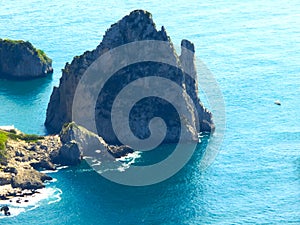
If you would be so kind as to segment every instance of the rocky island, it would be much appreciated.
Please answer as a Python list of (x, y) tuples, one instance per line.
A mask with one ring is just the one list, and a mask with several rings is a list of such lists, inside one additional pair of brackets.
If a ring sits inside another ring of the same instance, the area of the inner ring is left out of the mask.
[(27, 41), (17, 40), (4, 39), (0, 39), (0, 77), (3, 77), (13, 79), (30, 79), (34, 78), (43, 77), (53, 72), (52, 64), (52, 60), (41, 50), (34, 47), (31, 43)]
[[(74, 58), (71, 64), (67, 63), (63, 71), (59, 86), (54, 88), (48, 106), (45, 124), (49, 132), (53, 134), (45, 136), (27, 135), (15, 129), (9, 130), (0, 130), (0, 199), (7, 199), (18, 196), (32, 195), (39, 189), (45, 187), (44, 182), (53, 179), (42, 170), (55, 170), (58, 165), (65, 165), (69, 166), (76, 165), (80, 162), (84, 155), (83, 149), (91, 147), (98, 153), (107, 158), (107, 153), (114, 158), (125, 156), (135, 151), (129, 146), (123, 145), (114, 134), (110, 119), (110, 113), (114, 99), (119, 91), (131, 82), (149, 75), (166, 78), (177, 84), (181, 89), (180, 95), (185, 99), (189, 96), (196, 108), (190, 108), (188, 102), (182, 102), (181, 107), (188, 109), (185, 115), (179, 115), (173, 112), (169, 103), (158, 98), (150, 99), (143, 105), (137, 105), (131, 113), (131, 128), (139, 138), (144, 139), (149, 135), (148, 123), (154, 116), (161, 116), (169, 127), (163, 143), (173, 143), (177, 141), (177, 135), (182, 127), (177, 121), (185, 117), (196, 118), (198, 120), (186, 121), (184, 129), (191, 133), (194, 141), (198, 141), (198, 132), (214, 132), (214, 125), (211, 113), (203, 106), (198, 96), (197, 72), (195, 68), (194, 57), (195, 47), (189, 40), (181, 40), (181, 55), (177, 54), (169, 36), (168, 36), (164, 27), (158, 30), (152, 19), (151, 13), (141, 10), (135, 10), (110, 27), (106, 32), (101, 43), (92, 51), (88, 51), (81, 55)], [(77, 85), (87, 69), (91, 64), (107, 51), (122, 45), (143, 40), (163, 41), (168, 43), (168, 49), (165, 53), (167, 57), (172, 58), (176, 65), (172, 66), (157, 62), (143, 62), (127, 66), (117, 72), (107, 85), (107, 87), (98, 98), (96, 105), (96, 123), (98, 133), (94, 133), (84, 127), (72, 122), (72, 105)], [(52, 71), (51, 60), (41, 51), (34, 48), (29, 42), (5, 40), (0, 40), (0, 74), (7, 76), (24, 78), (44, 76)], [(194, 79), (187, 76), (187, 71), (193, 75)], [(142, 88), (149, 88), (144, 83)]]
[[(163, 142), (166, 143), (176, 143), (181, 127), (178, 123), (179, 117), (198, 118), (193, 124), (186, 124), (185, 130), (188, 128), (194, 139), (198, 141), (197, 134), (201, 132), (214, 132), (214, 125), (211, 113), (203, 106), (198, 96), (198, 90), (197, 75), (194, 62), (194, 44), (187, 40), (182, 40), (181, 45), (181, 55), (177, 54), (169, 36), (164, 27), (158, 30), (149, 12), (142, 10), (135, 10), (110, 27), (106, 32), (100, 44), (92, 51), (87, 51), (83, 54), (75, 57), (71, 63), (66, 63), (65, 67), (62, 71), (59, 87), (54, 87), (47, 110), (45, 125), (49, 132), (55, 134), (60, 132), (64, 124), (72, 121), (72, 106), (76, 89), (80, 80), (89, 66), (102, 55), (110, 50), (123, 45), (134, 42), (147, 40), (162, 41), (168, 43), (169, 47), (166, 56), (176, 62), (176, 68), (163, 63), (153, 62), (143, 62), (128, 66), (118, 71), (110, 81), (105, 84), (106, 88), (99, 96), (96, 105), (95, 117), (98, 135), (102, 137), (108, 144), (118, 145), (121, 143), (115, 134), (111, 124), (111, 111), (113, 102), (119, 91), (131, 82), (148, 75), (152, 75), (163, 78), (167, 78), (180, 86), (182, 90), (181, 95), (184, 99), (188, 94), (195, 105), (195, 109), (190, 109), (187, 102), (183, 102), (182, 106), (190, 110), (184, 115), (179, 115), (174, 113), (168, 103), (160, 99), (151, 99), (143, 105), (135, 107), (131, 115), (131, 128), (137, 137), (144, 139), (149, 136), (148, 124), (151, 119), (158, 115), (163, 118), (168, 126), (168, 131)], [(193, 79), (186, 75), (185, 69), (190, 70), (194, 77)], [(192, 54), (186, 53), (188, 49)], [(197, 129), (189, 129), (192, 127), (197, 127)]]

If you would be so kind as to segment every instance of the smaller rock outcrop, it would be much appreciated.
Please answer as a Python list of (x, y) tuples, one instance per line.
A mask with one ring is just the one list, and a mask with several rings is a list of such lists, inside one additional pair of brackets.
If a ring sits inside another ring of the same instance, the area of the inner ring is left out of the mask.
[(58, 152), (53, 152), (51, 156), (53, 162), (57, 164), (64, 165), (76, 165), (80, 163), (82, 154), (76, 142), (77, 141), (71, 141), (66, 143), (60, 148)]
[(47, 159), (44, 158), (39, 161), (31, 163), (30, 164), (34, 169), (38, 170), (42, 169), (51, 170), (55, 170), (56, 168), (56, 167), (52, 162)]
[(52, 64), (52, 60), (41, 50), (35, 48), (30, 42), (26, 41), (18, 40), (0, 39), (0, 77), (24, 79), (43, 77), (53, 72)]
[(7, 205), (2, 207), (1, 206), (0, 212), (4, 211), (4, 215), (9, 216), (10, 215), (9, 208)]
[(93, 155), (95, 150), (101, 151), (104, 153), (108, 152), (110, 154), (115, 158), (119, 158), (133, 152), (133, 149), (128, 146), (122, 145), (123, 146), (108, 145), (103, 139), (103, 138), (92, 132), (78, 125), (73, 122), (65, 124), (59, 136), (62, 144), (62, 147), (56, 151), (53, 151), (50, 156), (52, 161), (57, 164), (64, 165), (75, 165), (79, 164), (81, 160), (84, 155)]
[(51, 177), (45, 174), (44, 174), (32, 169), (23, 169), (19, 171), (17, 175), (13, 176), (12, 175), (11, 185), (13, 188), (30, 189), (37, 189), (45, 187), (45, 186), (43, 183), (44, 181), (53, 179)]

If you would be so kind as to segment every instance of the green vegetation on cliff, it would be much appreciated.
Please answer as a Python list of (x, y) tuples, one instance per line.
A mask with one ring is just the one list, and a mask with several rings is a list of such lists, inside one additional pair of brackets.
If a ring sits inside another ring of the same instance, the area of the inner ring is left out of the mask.
[(8, 138), (6, 133), (2, 131), (0, 131), (0, 163), (6, 159), (6, 154), (7, 156), (6, 150), (6, 146), (7, 138)]
[(50, 63), (53, 61), (48, 57), (47, 56), (43, 50), (37, 49), (36, 49), (38, 56), (41, 60), (42, 62), (46, 63)]
[(36, 54), (43, 63), (52, 63), (52, 60), (46, 55), (44, 51), (36, 48), (28, 41), (18, 40), (4, 39), (0, 39), (0, 43), (1, 41), (11, 46), (11, 48), (15, 48), (18, 45), (23, 45), (29, 48), (32, 52), (32, 54)]
[(5, 148), (5, 144), (7, 140), (7, 136), (4, 132), (0, 131), (0, 150), (6, 149)]
[(2, 160), (5, 160), (7, 156), (6, 147), (6, 143), (8, 139), (17, 140), (22, 140), (28, 142), (35, 142), (39, 140), (44, 139), (44, 137), (42, 136), (37, 135), (33, 134), (29, 134), (19, 133), (15, 130), (8, 131), (0, 130), (0, 163), (4, 161)]

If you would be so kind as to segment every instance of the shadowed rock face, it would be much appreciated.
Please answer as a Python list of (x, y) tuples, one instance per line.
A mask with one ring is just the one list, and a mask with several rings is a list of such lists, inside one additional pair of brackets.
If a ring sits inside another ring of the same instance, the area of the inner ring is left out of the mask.
[[(200, 120), (193, 119), (193, 126), (187, 123), (186, 127), (195, 139), (197, 139), (197, 133), (203, 131), (210, 132), (214, 130), (214, 126), (211, 113), (203, 107), (198, 97), (198, 89), (196, 72), (194, 62), (194, 45), (187, 40), (183, 40), (181, 44), (183, 48), (180, 56), (178, 56), (164, 28), (157, 30), (150, 13), (142, 10), (135, 10), (113, 25), (106, 32), (102, 41), (95, 50), (86, 52), (82, 55), (74, 58), (71, 64), (67, 63), (64, 69), (60, 82), (59, 87), (54, 87), (47, 110), (47, 115), (45, 124), (49, 132), (54, 133), (58, 133), (62, 128), (63, 124), (72, 121), (72, 107), (75, 90), (80, 80), (84, 73), (91, 64), (103, 54), (113, 48), (136, 41), (151, 40), (165, 41), (169, 43), (169, 50), (166, 57), (171, 58), (176, 62), (176, 67), (157, 62), (144, 62), (135, 64), (125, 67), (116, 73), (106, 84), (99, 96), (96, 105), (95, 117), (98, 134), (110, 145), (119, 145), (120, 143), (113, 130), (110, 119), (110, 114), (113, 102), (118, 93), (127, 85), (131, 82), (146, 76), (155, 76), (169, 79), (179, 85), (182, 89), (182, 96), (189, 95), (195, 105), (196, 109), (189, 109), (187, 115), (178, 115), (174, 110), (170, 104), (162, 99), (148, 98), (141, 104), (137, 104), (132, 111), (130, 117), (130, 126), (135, 135), (141, 139), (146, 138), (150, 135), (148, 125), (152, 117), (159, 117), (163, 118), (168, 128), (168, 132), (164, 140), (165, 143), (177, 143), (181, 127), (179, 121), (181, 117), (196, 118), (195, 113)], [(194, 77), (195, 79), (190, 78), (185, 71)], [(188, 103), (184, 102), (182, 107), (187, 107)], [(151, 83), (144, 88), (151, 88)], [(196, 126), (197, 130), (190, 129)]]
[(108, 145), (103, 139), (103, 138), (72, 122), (73, 123), (65, 124), (60, 134), (60, 139), (62, 143), (62, 147), (57, 151), (53, 151), (51, 155), (52, 161), (55, 163), (63, 165), (75, 165), (79, 163), (83, 155), (87, 156), (91, 156), (95, 155), (95, 150), (100, 150), (104, 154), (108, 153), (117, 158), (125, 156), (134, 151), (130, 147), (126, 146), (118, 146)]
[(0, 39), (0, 77), (26, 79), (41, 77), (45, 76), (48, 74), (53, 72), (52, 65), (52, 60), (46, 56), (44, 52), (33, 47), (31, 43), (22, 41), (4, 40)]

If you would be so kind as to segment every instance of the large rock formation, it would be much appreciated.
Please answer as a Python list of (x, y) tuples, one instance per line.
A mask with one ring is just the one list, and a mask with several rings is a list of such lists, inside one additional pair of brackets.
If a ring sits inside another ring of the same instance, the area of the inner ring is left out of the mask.
[[(196, 107), (192, 109), (188, 109), (187, 115), (179, 115), (167, 101), (159, 98), (148, 98), (141, 104), (137, 104), (131, 112), (130, 119), (130, 123), (131, 129), (138, 138), (145, 139), (150, 135), (149, 122), (153, 117), (159, 117), (163, 118), (168, 128), (164, 141), (166, 143), (177, 142), (181, 127), (179, 122), (182, 117), (195, 118), (196, 113), (199, 120), (194, 119), (192, 125), (187, 123), (185, 129), (189, 129), (189, 131), (194, 140), (197, 139), (197, 132), (205, 131), (210, 132), (214, 130), (214, 125), (212, 121), (212, 114), (203, 107), (198, 97), (198, 89), (196, 72), (194, 62), (194, 45), (187, 40), (183, 40), (181, 44), (182, 48), (181, 56), (178, 56), (163, 26), (161, 30), (157, 30), (150, 13), (142, 10), (135, 10), (113, 25), (106, 32), (102, 41), (95, 50), (85, 52), (82, 56), (75, 56), (71, 64), (67, 63), (63, 71), (60, 81), (59, 87), (54, 87), (47, 110), (47, 114), (45, 125), (50, 133), (57, 133), (61, 131), (63, 124), (72, 121), (72, 107), (75, 91), (78, 84), (83, 75), (89, 66), (102, 55), (106, 52), (119, 46), (136, 41), (151, 40), (164, 41), (170, 44), (166, 57), (170, 58), (176, 63), (176, 67), (157, 62), (143, 62), (131, 65), (123, 68), (115, 74), (105, 85), (97, 100), (95, 117), (98, 134), (109, 144), (115, 144), (119, 145), (121, 143), (115, 134), (111, 122), (111, 111), (114, 100), (119, 92), (127, 85), (131, 82), (147, 76), (155, 76), (169, 79), (179, 85), (182, 89), (181, 96), (189, 95)], [(188, 102), (183, 102), (182, 107), (188, 108)], [(196, 78), (194, 79), (186, 75), (186, 71), (190, 74)], [(197, 130), (190, 128), (197, 127)]]
[(29, 42), (19, 41), (4, 39), (5, 40), (0, 39), (0, 77), (13, 78), (25, 79), (41, 77), (45, 76), (53, 72), (52, 65), (52, 60), (46, 56), (46, 54), (41, 50), (37, 49)]

